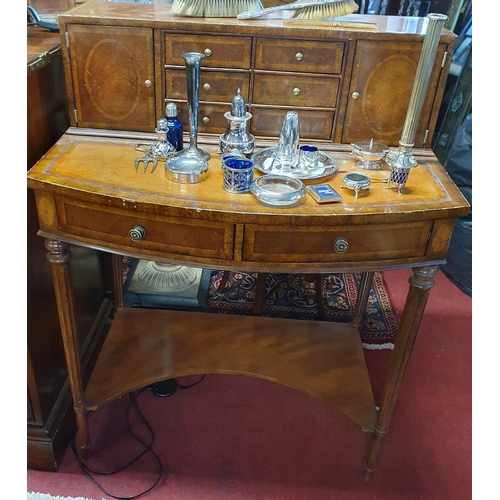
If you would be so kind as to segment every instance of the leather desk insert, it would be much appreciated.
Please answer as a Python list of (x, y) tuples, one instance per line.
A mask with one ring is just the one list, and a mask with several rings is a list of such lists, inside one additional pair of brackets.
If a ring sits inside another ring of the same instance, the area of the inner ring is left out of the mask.
[[(367, 476), (373, 468), (381, 436), (386, 433), (396, 396), (438, 264), (444, 261), (455, 218), (468, 212), (468, 204), (430, 151), (414, 152), (420, 165), (411, 171), (403, 196), (375, 182), (356, 199), (352, 191), (340, 188), (344, 174), (357, 169), (345, 146), (331, 144), (331, 156), (348, 159), (335, 174), (321, 180), (342, 192), (342, 203), (319, 205), (308, 195), (295, 206), (285, 208), (265, 207), (250, 193), (232, 195), (223, 190), (219, 155), (213, 145), (202, 146), (211, 153), (208, 179), (196, 184), (180, 184), (165, 179), (162, 162), (153, 173), (136, 173), (133, 162), (139, 153), (133, 149), (137, 140), (79, 135), (73, 128), (28, 172), (28, 185), (35, 190), (41, 235), (45, 237), (52, 269), (67, 356), (78, 427), (78, 447), (84, 456), (90, 446), (86, 411), (131, 391), (163, 379), (205, 373), (237, 373), (262, 377), (302, 391), (345, 414), (363, 430), (373, 432), (366, 466)], [(359, 296), (351, 324), (258, 317), (237, 317), (196, 312), (123, 308), (121, 301), (121, 254), (175, 264), (184, 263), (198, 267), (270, 272), (338, 272), (348, 269), (362, 272)], [(87, 387), (83, 388), (75, 326), (68, 243), (114, 253), (116, 312)], [(413, 266), (414, 270), (379, 412), (376, 411), (358, 329), (366, 304), (374, 270)], [(144, 229), (143, 237), (136, 242), (128, 236), (134, 226)], [(346, 252), (335, 247), (335, 239), (342, 238), (349, 244)], [(370, 176), (384, 178), (389, 171), (373, 171)]]

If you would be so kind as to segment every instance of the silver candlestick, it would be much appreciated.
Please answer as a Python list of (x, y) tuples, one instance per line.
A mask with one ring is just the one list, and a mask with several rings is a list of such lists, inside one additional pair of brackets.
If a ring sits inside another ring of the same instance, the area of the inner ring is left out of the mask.
[(428, 25), (422, 48), (406, 116), (398, 150), (387, 153), (386, 162), (391, 168), (387, 188), (397, 188), (400, 195), (406, 183), (411, 168), (418, 164), (412, 156), (412, 150), (417, 127), (424, 101), (442, 29), (448, 16), (440, 14), (428, 14)]
[(172, 181), (183, 183), (196, 183), (205, 180), (208, 175), (208, 161), (210, 154), (200, 149), (197, 145), (198, 119), (199, 72), (201, 60), (204, 56), (203, 54), (194, 52), (182, 54), (186, 67), (187, 93), (190, 130), (190, 143), (189, 148), (181, 151), (167, 161), (165, 167), (165, 176)]

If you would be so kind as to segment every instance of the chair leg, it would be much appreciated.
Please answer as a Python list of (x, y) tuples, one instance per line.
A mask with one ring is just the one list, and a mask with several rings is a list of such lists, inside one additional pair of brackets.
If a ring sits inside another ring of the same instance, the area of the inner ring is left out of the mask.
[(326, 320), (325, 310), (323, 302), (323, 274), (314, 274), (315, 288), (316, 294), (316, 298), (318, 313), (319, 318), (322, 320)]
[(256, 316), (260, 315), (262, 311), (263, 299), (264, 301), (265, 284), (267, 273), (258, 273), (256, 278), (255, 285), (255, 297), (253, 309), (253, 315)]
[(224, 270), (219, 284), (217, 290), (218, 293), (222, 293), (229, 279), (230, 275), (230, 271), (226, 271), (228, 270), (225, 271)]

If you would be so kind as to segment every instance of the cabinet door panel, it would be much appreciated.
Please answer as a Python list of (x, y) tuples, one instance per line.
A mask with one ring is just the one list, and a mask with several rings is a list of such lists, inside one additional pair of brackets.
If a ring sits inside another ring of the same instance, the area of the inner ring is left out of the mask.
[[(249, 81), (250, 77), (248, 73), (238, 73), (215, 71), (200, 71), (199, 96), (199, 101), (222, 102), (231, 103), (239, 87), (243, 99), (248, 103), (249, 93)], [(187, 100), (187, 89), (186, 74), (185, 70), (178, 70), (168, 69), (166, 72), (166, 94), (167, 100), (172, 99), (176, 99)]]
[[(390, 146), (398, 145), (406, 115), (421, 51), (422, 45), (415, 43), (400, 43), (363, 40), (357, 43), (352, 76), (348, 95), (346, 112), (341, 143), (348, 143), (372, 138)], [(445, 47), (442, 43), (438, 48), (432, 71), (415, 138), (415, 147), (422, 147), (438, 84)]]
[(153, 34), (151, 29), (70, 25), (68, 29), (70, 44), (71, 71), (73, 82), (78, 126), (83, 127), (143, 131), (153, 131), (155, 127), (153, 45)]

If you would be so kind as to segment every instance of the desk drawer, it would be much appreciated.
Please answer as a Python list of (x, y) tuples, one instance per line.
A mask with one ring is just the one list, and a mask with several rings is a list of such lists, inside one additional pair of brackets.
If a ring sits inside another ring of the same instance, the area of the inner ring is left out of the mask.
[(327, 262), (353, 262), (387, 260), (408, 257), (417, 257), (425, 255), (432, 226), (432, 222), (425, 221), (405, 224), (385, 224), (361, 226), (342, 226), (327, 228), (320, 227), (298, 228), (278, 228), (267, 226), (249, 225), (245, 226), (243, 258), (244, 262), (280, 262), (284, 263)]
[[(183, 219), (179, 219), (152, 214), (136, 213), (130, 210), (122, 210), (112, 207), (107, 207), (105, 211), (101, 206), (64, 198), (57, 200), (57, 210), (60, 230), (67, 234), (82, 237), (97, 245), (106, 244), (114, 244), (131, 249), (144, 250), (180, 255), (221, 259), (232, 259), (233, 255), (234, 235), (234, 226), (230, 224)], [(141, 240), (135, 242), (129, 235), (129, 231), (136, 226), (144, 228), (145, 234)]]
[(168, 65), (174, 65), (185, 66), (185, 62), (181, 55), (188, 52), (196, 52), (206, 55), (201, 61), (201, 67), (213, 67), (235, 69), (250, 69), (251, 61), (251, 37), (219, 36), (165, 33), (165, 63)]
[[(231, 103), (239, 87), (242, 96), (245, 102), (249, 102), (249, 83), (250, 77), (248, 73), (234, 72), (210, 71), (200, 71), (199, 92), (199, 101), (222, 102)], [(187, 91), (186, 74), (185, 70), (174, 70), (168, 69), (166, 72), (166, 96), (167, 100), (174, 99), (187, 100)], [(231, 108), (230, 103), (227, 107), (228, 112)]]
[(334, 108), (336, 107), (339, 84), (339, 79), (335, 77), (301, 76), (290, 73), (284, 74), (256, 74), (254, 80), (253, 99), (253, 103), (260, 104), (291, 106), (314, 107)]
[(283, 71), (287, 72), (291, 71), (311, 73), (337, 74), (341, 74), (344, 49), (344, 42), (328, 42), (297, 40), (282, 40), (262, 38), (257, 38), (256, 45), (255, 69), (260, 70)]

